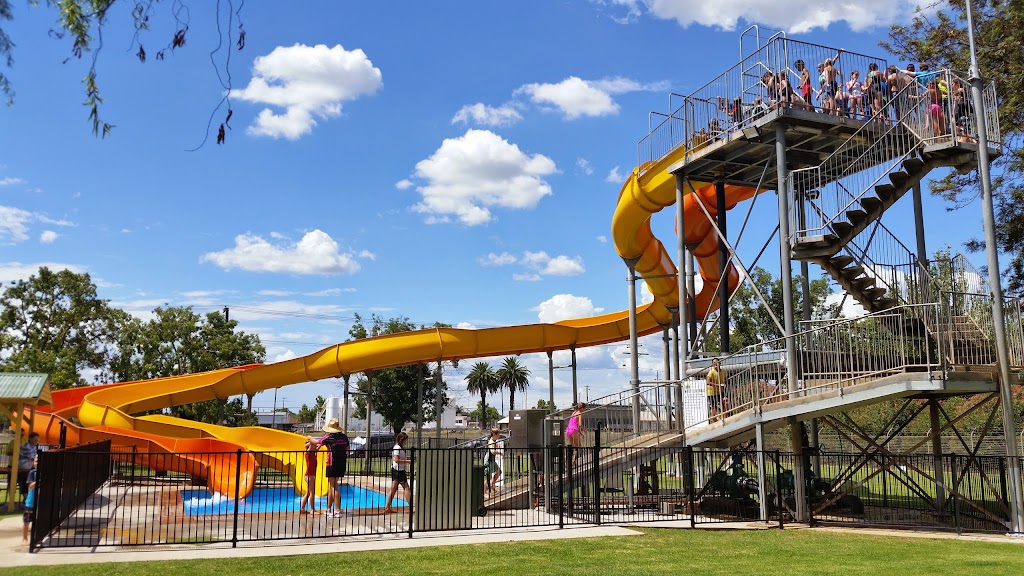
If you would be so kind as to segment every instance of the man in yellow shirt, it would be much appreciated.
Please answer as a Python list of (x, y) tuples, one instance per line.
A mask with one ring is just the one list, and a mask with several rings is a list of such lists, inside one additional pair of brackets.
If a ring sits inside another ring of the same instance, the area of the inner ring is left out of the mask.
[(712, 366), (709, 370), (706, 377), (706, 390), (709, 408), (709, 422), (714, 420), (716, 416), (720, 415), (723, 410), (723, 402), (727, 375), (725, 371), (721, 369), (721, 363), (719, 358), (712, 359)]

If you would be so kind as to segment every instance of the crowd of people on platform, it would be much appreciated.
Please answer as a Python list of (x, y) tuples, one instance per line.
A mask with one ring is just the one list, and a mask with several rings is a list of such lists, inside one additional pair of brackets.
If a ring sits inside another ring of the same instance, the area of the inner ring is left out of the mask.
[[(972, 107), (965, 82), (955, 76), (931, 70), (928, 63), (908, 64), (903, 70), (894, 64), (881, 70), (877, 63), (869, 63), (864, 74), (858, 69), (842, 70), (843, 49), (816, 64), (816, 75), (802, 58), (795, 60), (792, 67), (780, 72), (765, 71), (756, 90), (747, 92), (761, 95), (745, 100), (743, 96), (717, 96), (717, 113), (711, 117), (706, 128), (699, 128), (692, 137), (692, 146), (695, 150), (729, 130), (735, 130), (776, 108), (791, 108), (856, 119), (893, 123), (903, 121), (909, 114), (924, 125), (928, 137), (943, 137), (955, 129), (959, 138), (967, 138), (971, 132)], [(916, 89), (904, 90), (912, 83), (916, 83)]]

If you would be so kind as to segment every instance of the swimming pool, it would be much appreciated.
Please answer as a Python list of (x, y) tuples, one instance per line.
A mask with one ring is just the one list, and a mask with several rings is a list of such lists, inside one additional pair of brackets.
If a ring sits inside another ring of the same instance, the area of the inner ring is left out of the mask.
[[(297, 512), (302, 498), (290, 486), (281, 488), (257, 488), (246, 498), (239, 500), (239, 512), (246, 513), (289, 512)], [(234, 512), (234, 499), (217, 494), (212, 494), (204, 488), (199, 490), (182, 490), (181, 493), (185, 515), (203, 515), (226, 514)], [(339, 488), (342, 509), (375, 508), (383, 508), (387, 494), (354, 486), (343, 485)], [(326, 495), (315, 499), (317, 510), (324, 510), (326, 506)], [(396, 497), (392, 503), (393, 507), (405, 507), (408, 503)]]

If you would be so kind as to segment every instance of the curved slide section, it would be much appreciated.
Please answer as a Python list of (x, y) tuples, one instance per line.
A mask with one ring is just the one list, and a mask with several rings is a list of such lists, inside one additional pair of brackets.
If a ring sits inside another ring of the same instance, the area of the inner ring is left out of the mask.
[[(114, 458), (160, 471), (174, 471), (206, 479), (210, 488), (220, 493), (232, 495), (236, 494), (236, 478), (239, 494), (249, 494), (254, 486), (257, 459), (243, 443), (230, 441), (205, 434), (194, 425), (199, 423), (180, 420), (172, 430), (164, 429), (159, 433), (146, 431), (143, 425), (141, 429), (129, 430), (104, 426), (90, 428), (76, 425), (71, 420), (86, 395), (102, 390), (108, 390), (133, 384), (129, 382), (53, 391), (53, 404), (49, 411), (37, 410), (30, 427), (27, 413), (22, 425), (25, 433), (30, 429), (39, 433), (44, 443), (56, 445), (60, 442), (60, 433), (63, 425), (68, 445), (82, 444), (110, 439), (112, 448), (121, 453)], [(241, 460), (237, 455), (238, 450), (242, 450)]]
[[(255, 452), (260, 464), (283, 470), (301, 483), (305, 463), (272, 456), (275, 451), (301, 451), (304, 436), (262, 429), (220, 427), (164, 416), (135, 417), (131, 414), (242, 394), (250, 394), (291, 384), (343, 376), (370, 370), (423, 362), (541, 352), (591, 346), (626, 340), (629, 336), (627, 310), (603, 315), (553, 323), (470, 330), (451, 328), (428, 329), (341, 343), (300, 358), (273, 364), (92, 388), (81, 399), (78, 416), (84, 426), (154, 441), (165, 436), (185, 441), (218, 439), (232, 446), (241, 445)], [(682, 148), (647, 169), (642, 178), (636, 170), (623, 186), (611, 225), (618, 253), (627, 260), (635, 260), (637, 271), (644, 277), (676, 274), (673, 260), (650, 230), (650, 216), (675, 202), (675, 179), (665, 168), (682, 157)], [(715, 289), (720, 281), (717, 268), (717, 238), (695, 199), (714, 199), (713, 185), (694, 182), (697, 195), (686, 194), (683, 208), (687, 219), (684, 240), (696, 253), (705, 287), (696, 297), (698, 312), (705, 313), (717, 306)], [(671, 322), (671, 310), (678, 306), (677, 282), (673, 276), (647, 280), (655, 299), (637, 310), (637, 331), (642, 335), (655, 332)], [(757, 193), (753, 188), (728, 187), (729, 207)], [(210, 488), (230, 495), (232, 486), (223, 482), (224, 473)], [(738, 274), (731, 266), (726, 280), (731, 289), (737, 285)], [(705, 203), (714, 215), (714, 202)]]

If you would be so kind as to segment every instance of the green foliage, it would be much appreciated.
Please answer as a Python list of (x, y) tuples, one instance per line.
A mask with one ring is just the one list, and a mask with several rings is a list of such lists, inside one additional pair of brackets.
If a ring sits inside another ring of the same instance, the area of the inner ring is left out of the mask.
[[(486, 406), (486, 397), (487, 393), (493, 393), (500, 390), (500, 385), (496, 374), (488, 363), (480, 361), (474, 364), (470, 372), (465, 379), (467, 383), (467, 391), (471, 394), (480, 394), (481, 400), (478, 406)], [(481, 427), (485, 428), (488, 421), (488, 414), (485, 410), (480, 416)]]
[[(364, 375), (357, 380), (356, 387), (362, 394), (355, 398), (355, 418), (366, 418), (368, 413), (366, 399), (370, 400), (372, 411), (380, 414), (392, 431), (398, 432), (406, 422), (415, 421), (422, 407), (425, 421), (434, 419), (436, 394), (441, 393), (442, 406), (448, 403), (447, 386), (443, 379), (438, 386), (432, 379), (424, 383), (431, 375), (429, 364), (423, 363), (382, 369), (372, 371), (369, 381)], [(356, 314), (354, 323), (349, 332), (352, 339), (360, 339), (421, 329), (404, 316), (386, 320), (374, 314), (365, 326), (362, 316)], [(423, 388), (423, 407), (417, 406), (418, 389), (421, 384)], [(444, 327), (438, 323), (434, 327)]]
[(478, 403), (476, 407), (469, 415), (472, 419), (478, 420), (482, 429), (487, 428), (486, 422), (497, 422), (501, 417), (497, 409), (492, 406), (486, 406), (485, 410), (481, 409), (482, 404)]
[[(999, 250), (1012, 256), (1004, 272), (1010, 291), (1024, 290), (1024, 145), (1024, 57), (1024, 3), (1017, 0), (983, 0), (972, 3), (978, 61), (981, 73), (987, 78), (995, 81), (998, 99), (998, 114), (1003, 146), (1002, 155), (994, 161), (992, 168), (994, 198), (996, 206), (996, 233)], [(963, 0), (953, 0), (936, 5), (942, 9), (919, 13), (909, 25), (894, 25), (890, 27), (889, 40), (881, 43), (884, 48), (904, 59), (929, 62), (932, 69), (947, 67), (967, 72), (970, 62), (967, 37), (965, 4)], [(956, 209), (971, 203), (977, 197), (980, 186), (979, 173), (975, 170), (967, 174), (952, 172), (930, 183), (931, 191), (950, 202), (950, 209)], [(985, 243), (973, 239), (967, 246), (972, 250), (983, 250)]]
[(57, 390), (87, 384), (81, 373), (87, 369), (102, 369), (105, 365), (104, 348), (122, 325), (128, 324), (131, 320), (126, 313), (110, 307), (108, 301), (97, 298), (96, 287), (86, 273), (78, 274), (66, 269), (55, 272), (43, 266), (37, 273), (6, 288), (0, 296), (0, 368), (9, 371), (26, 371), (48, 373), (53, 388)]
[(552, 412), (558, 410), (555, 404), (546, 400), (540, 399), (537, 403), (535, 407), (537, 409), (543, 409)]
[[(733, 352), (738, 351), (746, 347), (778, 339), (782, 336), (771, 316), (750, 284), (744, 281), (737, 289), (730, 303), (730, 346)], [(751, 278), (770, 305), (770, 309), (781, 324), (784, 317), (781, 277), (776, 277), (761, 267), (755, 267), (751, 272)], [(820, 278), (810, 281), (812, 319), (834, 318), (838, 313), (838, 305), (826, 305), (826, 299), (832, 293), (828, 279)], [(801, 277), (794, 278), (793, 309), (799, 319), (803, 300), (802, 291), (800, 287)], [(707, 345), (707, 350), (720, 350), (720, 340), (717, 323), (710, 328)], [(779, 349), (784, 348), (784, 342), (776, 341), (768, 344), (768, 348)]]
[(297, 418), (300, 423), (309, 423), (314, 422), (318, 413), (322, 410), (326, 400), (321, 396), (317, 395), (314, 406), (311, 408), (304, 404), (300, 408), (297, 415)]
[(514, 410), (514, 397), (516, 391), (525, 391), (529, 383), (530, 370), (515, 357), (505, 357), (501, 366), (495, 374), (500, 388), (506, 388), (509, 392), (509, 410)]
[[(154, 318), (146, 323), (132, 317), (124, 323), (108, 353), (104, 379), (116, 381), (139, 380), (193, 373), (263, 362), (265, 358), (265, 349), (256, 335), (237, 331), (237, 322), (226, 320), (220, 313), (214, 312), (201, 316), (188, 307), (158, 307), (154, 312)], [(251, 415), (238, 398), (228, 403), (223, 399), (171, 407), (171, 414), (177, 417), (211, 423), (244, 424), (252, 421)]]

